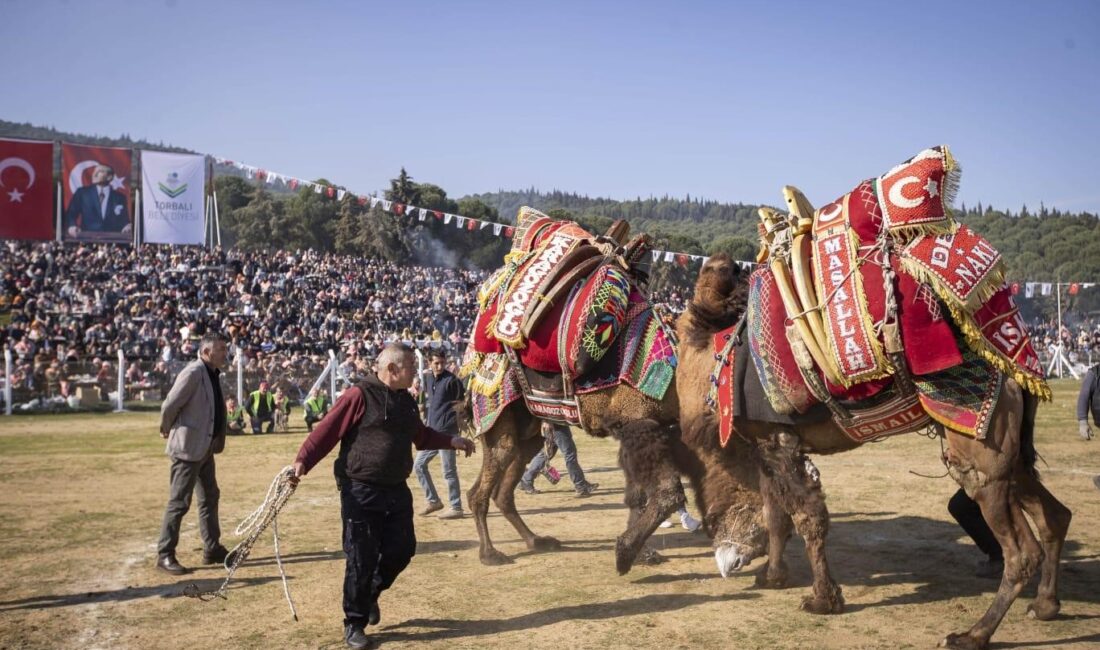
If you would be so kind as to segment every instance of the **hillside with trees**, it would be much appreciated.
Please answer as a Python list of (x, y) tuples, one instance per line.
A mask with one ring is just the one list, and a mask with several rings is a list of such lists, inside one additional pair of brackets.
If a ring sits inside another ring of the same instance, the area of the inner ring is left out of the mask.
[[(430, 217), (424, 222), (361, 205), (350, 192), (341, 201), (306, 189), (273, 191), (269, 185), (245, 178), (235, 167), (215, 166), (215, 186), (218, 196), (224, 244), (250, 249), (285, 249), (312, 248), (438, 265), (492, 268), (498, 265), (511, 243), (492, 234), (491, 229), (469, 231)], [(653, 234), (655, 248), (699, 255), (726, 252), (736, 259), (751, 260), (756, 252), (757, 205), (719, 202), (688, 196), (681, 199), (667, 196), (618, 200), (558, 191), (543, 192), (533, 188), (520, 191), (503, 191), (453, 198), (439, 185), (416, 181), (402, 168), (384, 193), (387, 200), (488, 221), (512, 223), (520, 206), (528, 205), (559, 218), (576, 220), (594, 232), (602, 232), (616, 219), (626, 219), (635, 231)], [(975, 207), (961, 206), (955, 216), (989, 239), (1006, 259), (1009, 281), (1064, 282), (1100, 282), (1100, 220), (1091, 213), (1068, 213), (1040, 206), (1038, 212), (1001, 210), (979, 204)], [(84, 144), (189, 152), (186, 148), (122, 136), (116, 138), (66, 133), (55, 129), (0, 120), (0, 136), (69, 141)], [(660, 263), (654, 270), (662, 281), (686, 282), (694, 271)], [(1077, 297), (1082, 309), (1100, 309), (1099, 286)]]

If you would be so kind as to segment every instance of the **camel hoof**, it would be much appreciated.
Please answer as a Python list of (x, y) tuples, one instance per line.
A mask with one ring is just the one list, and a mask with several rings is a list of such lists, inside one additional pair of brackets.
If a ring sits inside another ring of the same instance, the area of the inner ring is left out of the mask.
[(490, 566), (499, 566), (511, 564), (515, 563), (511, 558), (495, 549), (490, 549), (492, 550), (480, 554), (480, 560), (483, 565)]
[(561, 542), (557, 538), (546, 536), (536, 536), (528, 544), (528, 549), (536, 551), (553, 551), (560, 550), (562, 546)]
[(988, 647), (987, 642), (981, 642), (966, 634), (950, 634), (940, 642), (940, 647), (955, 650), (983, 650)]
[(657, 565), (665, 562), (668, 560), (654, 550), (649, 548), (644, 548), (637, 561), (639, 561), (643, 564), (648, 565)]
[(1028, 605), (1027, 612), (1028, 617), (1035, 620), (1048, 621), (1055, 619), (1060, 611), (1061, 604), (1058, 599), (1041, 600), (1037, 599)]
[(755, 580), (755, 587), (765, 589), (785, 589), (788, 585), (788, 576), (785, 571), (772, 575), (765, 571), (757, 574)]
[(843, 600), (810, 596), (802, 598), (800, 609), (809, 613), (821, 615), (839, 614), (843, 612), (844, 608)]

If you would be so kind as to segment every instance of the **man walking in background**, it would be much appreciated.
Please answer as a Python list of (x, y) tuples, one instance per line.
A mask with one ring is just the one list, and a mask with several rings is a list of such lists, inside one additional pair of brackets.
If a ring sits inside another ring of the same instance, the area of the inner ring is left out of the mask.
[(191, 362), (179, 374), (161, 409), (160, 435), (167, 440), (166, 454), (171, 458), (170, 494), (162, 525), (158, 548), (157, 568), (173, 575), (181, 575), (189, 571), (176, 560), (175, 550), (178, 544), (181, 520), (189, 509), (193, 490), (198, 492), (199, 527), (204, 547), (203, 564), (217, 564), (225, 561), (228, 551), (220, 543), (218, 508), (220, 492), (217, 482), (214, 455), (224, 450), (227, 416), (219, 382), (220, 370), (227, 358), (227, 343), (220, 334), (208, 334), (201, 340), (198, 360)]
[[(447, 358), (445, 352), (436, 348), (429, 355), (431, 372), (426, 378), (422, 389), (426, 410), (428, 427), (452, 435), (458, 435), (458, 423), (455, 407), (463, 398), (465, 393), (461, 381), (452, 373), (445, 368)], [(420, 513), (425, 516), (444, 508), (428, 469), (428, 464), (438, 454), (441, 459), (443, 475), (448, 487), (449, 509), (439, 515), (440, 519), (456, 519), (464, 516), (461, 500), (461, 493), (455, 452), (449, 449), (418, 451), (414, 465), (416, 476), (424, 492), (427, 503)]]

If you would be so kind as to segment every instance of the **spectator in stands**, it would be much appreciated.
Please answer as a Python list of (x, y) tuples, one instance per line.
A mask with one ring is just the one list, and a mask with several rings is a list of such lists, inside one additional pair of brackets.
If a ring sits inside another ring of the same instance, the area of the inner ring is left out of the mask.
[(260, 382), (258, 390), (250, 393), (246, 409), (250, 417), (250, 421), (253, 434), (261, 434), (262, 424), (267, 423), (267, 433), (271, 433), (274, 428), (275, 397), (269, 390), (269, 382), (265, 380)]

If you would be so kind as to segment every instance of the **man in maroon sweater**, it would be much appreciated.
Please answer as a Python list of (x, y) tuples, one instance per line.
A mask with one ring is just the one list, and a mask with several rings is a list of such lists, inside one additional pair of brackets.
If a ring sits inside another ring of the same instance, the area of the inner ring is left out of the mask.
[(476, 450), (472, 439), (448, 435), (425, 426), (420, 418), (416, 402), (407, 391), (417, 373), (413, 350), (402, 344), (392, 344), (383, 349), (377, 360), (377, 374), (370, 374), (357, 386), (345, 391), (301, 446), (293, 464), (295, 484), (339, 443), (340, 449), (334, 468), (340, 490), (346, 561), (343, 595), (345, 642), (351, 648), (365, 648), (370, 644), (364, 632), (364, 624), (376, 625), (381, 617), (377, 602), (381, 592), (390, 587), (416, 551), (412, 496), (406, 482), (413, 468), (412, 445), (419, 449), (460, 449), (468, 456)]

